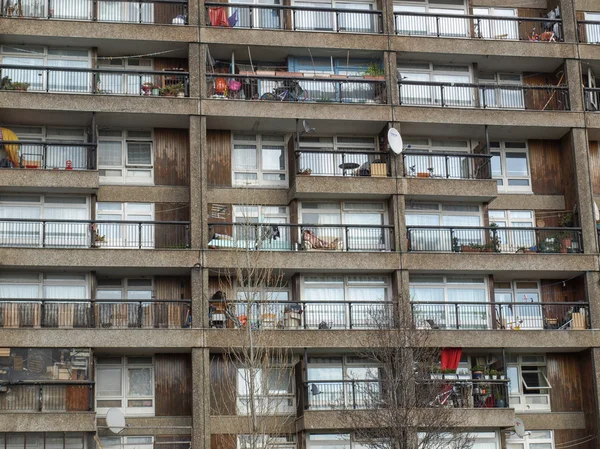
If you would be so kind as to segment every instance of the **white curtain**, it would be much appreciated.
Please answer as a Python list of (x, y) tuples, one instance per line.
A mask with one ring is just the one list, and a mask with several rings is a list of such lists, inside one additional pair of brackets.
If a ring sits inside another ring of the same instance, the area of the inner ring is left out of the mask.
[(46, 229), (45, 244), (52, 246), (75, 247), (86, 247), (89, 243), (89, 223), (70, 223), (67, 221), (76, 220), (87, 220), (87, 210), (84, 208), (72, 208), (66, 207), (49, 207), (45, 208), (44, 213), (46, 219), (60, 220), (63, 222), (55, 223), (46, 223)]
[(91, 0), (52, 0), (52, 17), (57, 18), (72, 19), (87, 20), (91, 19), (92, 4)]
[[(40, 223), (23, 221), (24, 222), (0, 222), (0, 244), (4, 243), (13, 246), (39, 246), (41, 238), (40, 231), (41, 227)], [(21, 219), (40, 219), (40, 206), (19, 206), (5, 205), (0, 207), (0, 219), (4, 218)]]
[(39, 289), (38, 285), (34, 284), (6, 284), (2, 283), (0, 286), (0, 298), (7, 299), (13, 299), (17, 298), (28, 299), (38, 298), (39, 294)]

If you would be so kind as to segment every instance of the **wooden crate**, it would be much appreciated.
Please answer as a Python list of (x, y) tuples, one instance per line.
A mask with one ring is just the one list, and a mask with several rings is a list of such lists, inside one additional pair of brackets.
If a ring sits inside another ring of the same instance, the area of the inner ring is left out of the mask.
[(370, 172), (372, 177), (387, 177), (387, 164), (385, 163), (371, 163), (370, 166)]
[(576, 330), (583, 330), (587, 328), (586, 323), (586, 316), (585, 312), (580, 312), (576, 313), (572, 313), (572, 318), (571, 329)]

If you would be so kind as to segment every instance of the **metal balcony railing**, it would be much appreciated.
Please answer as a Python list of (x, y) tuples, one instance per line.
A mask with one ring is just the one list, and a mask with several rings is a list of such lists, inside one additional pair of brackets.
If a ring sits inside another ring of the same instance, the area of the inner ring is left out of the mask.
[(490, 226), (485, 227), (441, 226), (407, 226), (408, 251), (435, 252), (452, 252), (459, 253), (476, 252), (517, 253), (583, 253), (582, 235), (581, 228), (553, 227), (529, 227), (517, 228)]
[(125, 329), (140, 328), (144, 329), (159, 328), (185, 328), (190, 327), (191, 308), (191, 300), (159, 300), (155, 299), (140, 301), (124, 300), (120, 301), (95, 299), (25, 299), (0, 299), (0, 328), (58, 328), (62, 329), (77, 328)]
[(291, 75), (287, 72), (282, 72), (281, 76), (217, 74), (206, 74), (207, 92), (207, 98), (296, 102), (346, 103), (353, 104), (383, 104), (387, 103), (386, 84), (384, 79), (375, 80), (358, 77), (354, 78), (343, 75), (327, 75), (327, 77), (314, 77)]
[(400, 11), (394, 13), (395, 32), (399, 35), (475, 39), (502, 40), (525, 40), (541, 42), (554, 42), (562, 40), (562, 21), (558, 19), (517, 17), (487, 16), (452, 14), (438, 14)]
[(104, 69), (68, 67), (26, 66), (10, 64), (0, 64), (0, 90), (39, 92), (91, 94), (101, 95), (158, 96), (189, 96), (189, 73), (181, 71), (131, 71)]
[[(462, 380), (455, 380), (457, 376), (453, 375), (454, 379), (449, 379), (447, 374), (442, 381), (440, 373), (440, 379), (433, 379), (430, 381), (418, 381), (416, 387), (416, 396), (419, 406), (424, 407), (433, 407), (456, 408), (466, 409), (467, 408), (504, 408), (509, 407), (509, 380), (478, 379)], [(439, 389), (439, 394), (433, 396), (435, 389)], [(426, 394), (420, 394), (420, 390)]]
[[(22, 140), (18, 141), (10, 141), (0, 140), (0, 146), (15, 149), (18, 154), (18, 164), (13, 168), (31, 168), (69, 170), (94, 170), (96, 165), (96, 158), (97, 144), (93, 143), (78, 143), (55, 141), (56, 142), (47, 141), (43, 142)], [(0, 166), (0, 168), (8, 168)]]
[(0, 247), (51, 248), (125, 248), (148, 249), (183, 249), (190, 247), (189, 222), (129, 221), (115, 221), (63, 220), (14, 219), (5, 218), (0, 220)]
[(567, 86), (543, 86), (511, 84), (460, 83), (416, 81), (402, 80), (399, 83), (399, 97), (400, 105), (409, 106), (420, 106), (466, 108), (549, 111), (564, 111), (569, 110), (569, 94)]
[(377, 380), (352, 380), (324, 381), (316, 380), (304, 383), (305, 405), (305, 410), (332, 410), (371, 409), (381, 407), (381, 383)]
[(219, 27), (305, 31), (360, 33), (378, 34), (383, 32), (383, 11), (373, 10), (334, 8), (320, 8), (301, 6), (231, 3), (222, 3), (206, 2), (205, 6), (206, 10), (206, 26)]
[(596, 44), (600, 43), (600, 21), (577, 20), (578, 31), (578, 41), (581, 43), (587, 43)]
[(376, 329), (393, 327), (393, 303), (388, 301), (353, 301), (349, 302), (333, 301), (288, 301), (284, 302), (264, 301), (253, 302), (233, 301), (229, 301), (221, 303), (211, 303), (210, 316), (211, 327), (220, 328), (243, 328), (247, 326), (258, 329), (302, 330), (310, 329), (333, 330), (342, 329)]
[(389, 153), (384, 152), (366, 151), (337, 151), (314, 149), (303, 149), (295, 152), (296, 160), (296, 174), (298, 175), (355, 177), (360, 176), (385, 177), (390, 176)]
[(559, 330), (580, 329), (587, 329), (591, 328), (589, 320), (589, 304), (581, 302), (548, 303), (530, 302), (497, 303), (487, 302), (483, 303), (465, 302), (434, 302), (412, 301), (411, 306), (414, 325), (420, 329), (449, 330), (526, 330), (555, 329)]
[(13, 383), (1, 381), (0, 386), (5, 391), (0, 393), (0, 413), (5, 412), (81, 412), (93, 410), (93, 382), (87, 381), (68, 381), (40, 382), (24, 381)]
[(600, 88), (596, 88), (584, 87), (585, 106), (586, 110), (592, 112), (596, 112), (600, 110)]
[(435, 152), (423, 152), (407, 150), (402, 153), (404, 170), (404, 176), (423, 178), (446, 179), (491, 179), (491, 168), (490, 163), (492, 155), (486, 154), (453, 153)]
[(33, 0), (0, 0), (0, 17), (21, 18), (56, 19), (89, 21), (149, 24), (171, 24), (182, 25), (187, 24), (188, 10), (187, 0), (49, 0), (45, 1)]
[(211, 249), (228, 249), (274, 251), (294, 251), (298, 250), (311, 251), (389, 251), (393, 250), (393, 226), (381, 225), (328, 225), (264, 223), (213, 223), (208, 225), (210, 240), (207, 246)]

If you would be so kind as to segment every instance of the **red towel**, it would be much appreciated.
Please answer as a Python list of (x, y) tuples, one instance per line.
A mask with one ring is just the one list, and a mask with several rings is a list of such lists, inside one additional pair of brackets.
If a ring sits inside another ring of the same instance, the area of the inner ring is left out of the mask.
[(218, 7), (214, 8), (209, 8), (209, 13), (210, 21), (212, 26), (225, 27), (229, 27), (227, 15), (225, 9), (222, 7)]

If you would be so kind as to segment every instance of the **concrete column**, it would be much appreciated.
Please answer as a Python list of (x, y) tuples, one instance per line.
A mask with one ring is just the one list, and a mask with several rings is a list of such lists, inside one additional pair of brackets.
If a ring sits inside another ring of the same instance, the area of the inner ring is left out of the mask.
[(194, 449), (211, 449), (210, 444), (210, 358), (209, 348), (192, 348), (192, 362), (193, 396), (192, 400), (193, 414), (192, 420), (193, 426), (191, 440), (191, 447)]
[(398, 80), (398, 76), (396, 54), (395, 52), (386, 51), (383, 56), (383, 60), (385, 73), (386, 77), (388, 98), (387, 100), (389, 105), (399, 105)]
[(587, 132), (585, 129), (575, 128), (564, 138), (571, 139), (573, 162), (577, 196), (577, 208), (581, 223), (583, 238), (584, 251), (587, 253), (598, 253), (596, 224), (594, 215), (592, 185), (590, 177), (590, 170)]
[(207, 88), (206, 78), (207, 54), (207, 44), (200, 44), (199, 55), (199, 65), (200, 87), (200, 98), (206, 98)]
[(565, 75), (569, 91), (569, 96), (570, 110), (579, 112), (585, 110), (581, 65), (580, 61), (576, 59), (565, 59)]
[(201, 67), (202, 63), (201, 54), (201, 45), (198, 43), (189, 43), (189, 54), (188, 59), (190, 78), (190, 98), (200, 98), (201, 88), (201, 83), (203, 79), (201, 76)]
[(560, 8), (561, 17), (563, 26), (564, 41), (572, 43), (577, 42), (577, 25), (575, 4), (575, 0), (559, 0), (558, 5)]
[(188, 26), (198, 26), (200, 22), (199, 23), (200, 8), (201, 4), (200, 0), (188, 0)]
[(591, 329), (600, 329), (600, 273), (595, 271), (585, 273), (586, 290), (587, 300), (589, 301)]
[(203, 233), (202, 224), (202, 210), (203, 206), (202, 197), (202, 187), (201, 183), (202, 179), (201, 169), (202, 163), (202, 149), (201, 145), (202, 137), (202, 132), (201, 117), (197, 116), (190, 116), (190, 126), (189, 130), (190, 148), (190, 206), (191, 248), (199, 250), (202, 248), (202, 237)]
[(385, 35), (389, 34), (394, 35), (395, 33), (395, 27), (393, 11), (393, 0), (381, 0), (381, 6), (383, 17), (382, 19), (383, 23), (383, 34)]
[(207, 294), (208, 282), (208, 270), (198, 266), (191, 269), (191, 283), (192, 305), (192, 327), (196, 329), (201, 328), (205, 329), (209, 327), (208, 312), (208, 298)]
[(408, 328), (412, 321), (412, 315), (410, 303), (409, 274), (407, 270), (395, 270), (392, 275), (392, 285), (395, 297), (394, 300), (397, 306), (397, 313), (396, 317), (401, 328)]

